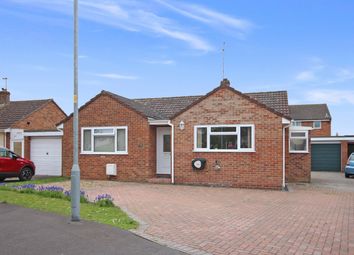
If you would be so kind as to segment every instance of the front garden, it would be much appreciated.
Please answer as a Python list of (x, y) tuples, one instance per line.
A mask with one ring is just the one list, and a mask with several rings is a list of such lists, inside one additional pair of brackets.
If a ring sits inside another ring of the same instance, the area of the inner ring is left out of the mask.
[[(71, 213), (70, 190), (65, 190), (61, 186), (47, 185), (44, 184), (51, 182), (39, 181), (34, 181), (19, 185), (12, 183), (0, 183), (0, 202), (4, 202), (38, 210), (55, 213), (69, 217)], [(97, 196), (94, 201), (90, 202), (85, 192), (81, 190), (81, 219), (85, 220), (94, 221), (99, 223), (111, 225), (126, 230), (137, 228), (138, 223), (132, 219), (124, 212), (119, 208), (114, 205), (112, 197), (108, 194), (102, 194)]]

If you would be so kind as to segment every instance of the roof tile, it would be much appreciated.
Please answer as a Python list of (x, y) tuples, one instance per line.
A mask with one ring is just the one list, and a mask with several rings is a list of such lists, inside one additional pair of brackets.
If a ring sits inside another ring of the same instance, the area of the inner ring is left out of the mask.
[(289, 108), (290, 112), (290, 116), (295, 120), (331, 120), (331, 115), (329, 110), (327, 104), (309, 104), (305, 105), (290, 105)]
[(51, 101), (51, 99), (48, 99), (44, 100), (39, 100), (17, 101), (12, 101), (4, 106), (0, 107), (0, 129), (5, 129), (9, 128), (18, 121), (35, 111), (50, 101)]

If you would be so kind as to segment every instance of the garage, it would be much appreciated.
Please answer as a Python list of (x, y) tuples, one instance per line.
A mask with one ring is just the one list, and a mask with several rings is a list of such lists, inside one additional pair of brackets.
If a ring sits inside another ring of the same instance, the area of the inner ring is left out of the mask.
[(33, 161), (36, 166), (36, 175), (62, 176), (62, 141), (61, 137), (31, 137), (30, 156), (31, 160)]
[(312, 171), (323, 171), (340, 172), (341, 170), (341, 144), (312, 144)]

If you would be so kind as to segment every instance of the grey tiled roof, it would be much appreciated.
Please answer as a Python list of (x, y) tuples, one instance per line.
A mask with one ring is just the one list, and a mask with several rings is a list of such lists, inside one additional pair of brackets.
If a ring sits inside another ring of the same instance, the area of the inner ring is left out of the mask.
[(290, 114), (291, 118), (295, 120), (329, 120), (331, 119), (331, 115), (329, 110), (327, 104), (308, 104), (306, 105), (291, 105), (289, 106)]
[[(139, 103), (149, 108), (155, 112), (159, 112), (163, 118), (168, 119), (184, 109), (202, 97), (203, 96), (181, 96), (179, 97), (170, 97), (152, 98), (148, 98), (134, 99), (134, 101)], [(277, 91), (275, 92), (265, 92), (249, 93), (245, 93), (245, 94), (265, 105), (286, 116), (289, 116), (288, 100), (287, 91)]]
[(286, 116), (289, 116), (289, 112), (288, 97), (287, 91), (274, 91), (270, 92), (266, 92), (248, 93), (244, 93), (247, 95), (254, 99), (255, 99), (260, 102), (280, 113)]
[(162, 118), (167, 119), (168, 119), (185, 108), (193, 103), (197, 100), (201, 98), (203, 96), (182, 96), (178, 97), (168, 97), (154, 98), (150, 98), (134, 99), (134, 101), (139, 103), (147, 107), (156, 112), (160, 113)]
[(148, 117), (154, 118), (157, 119), (163, 119), (164, 117), (160, 112), (150, 108), (134, 100), (126, 98), (121, 96), (107, 91), (103, 91), (102, 93), (105, 93), (116, 99), (129, 107), (142, 114)]
[(0, 129), (5, 129), (9, 128), (18, 121), (35, 111), (50, 101), (51, 101), (51, 99), (47, 99), (45, 100), (39, 100), (17, 101), (12, 101), (8, 104), (4, 106), (0, 107)]

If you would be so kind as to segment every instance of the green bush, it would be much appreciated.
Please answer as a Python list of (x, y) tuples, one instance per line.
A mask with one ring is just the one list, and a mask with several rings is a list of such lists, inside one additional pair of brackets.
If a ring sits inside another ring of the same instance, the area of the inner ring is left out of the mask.
[(115, 206), (112, 200), (108, 199), (103, 199), (96, 201), (95, 204), (101, 207), (115, 207)]

